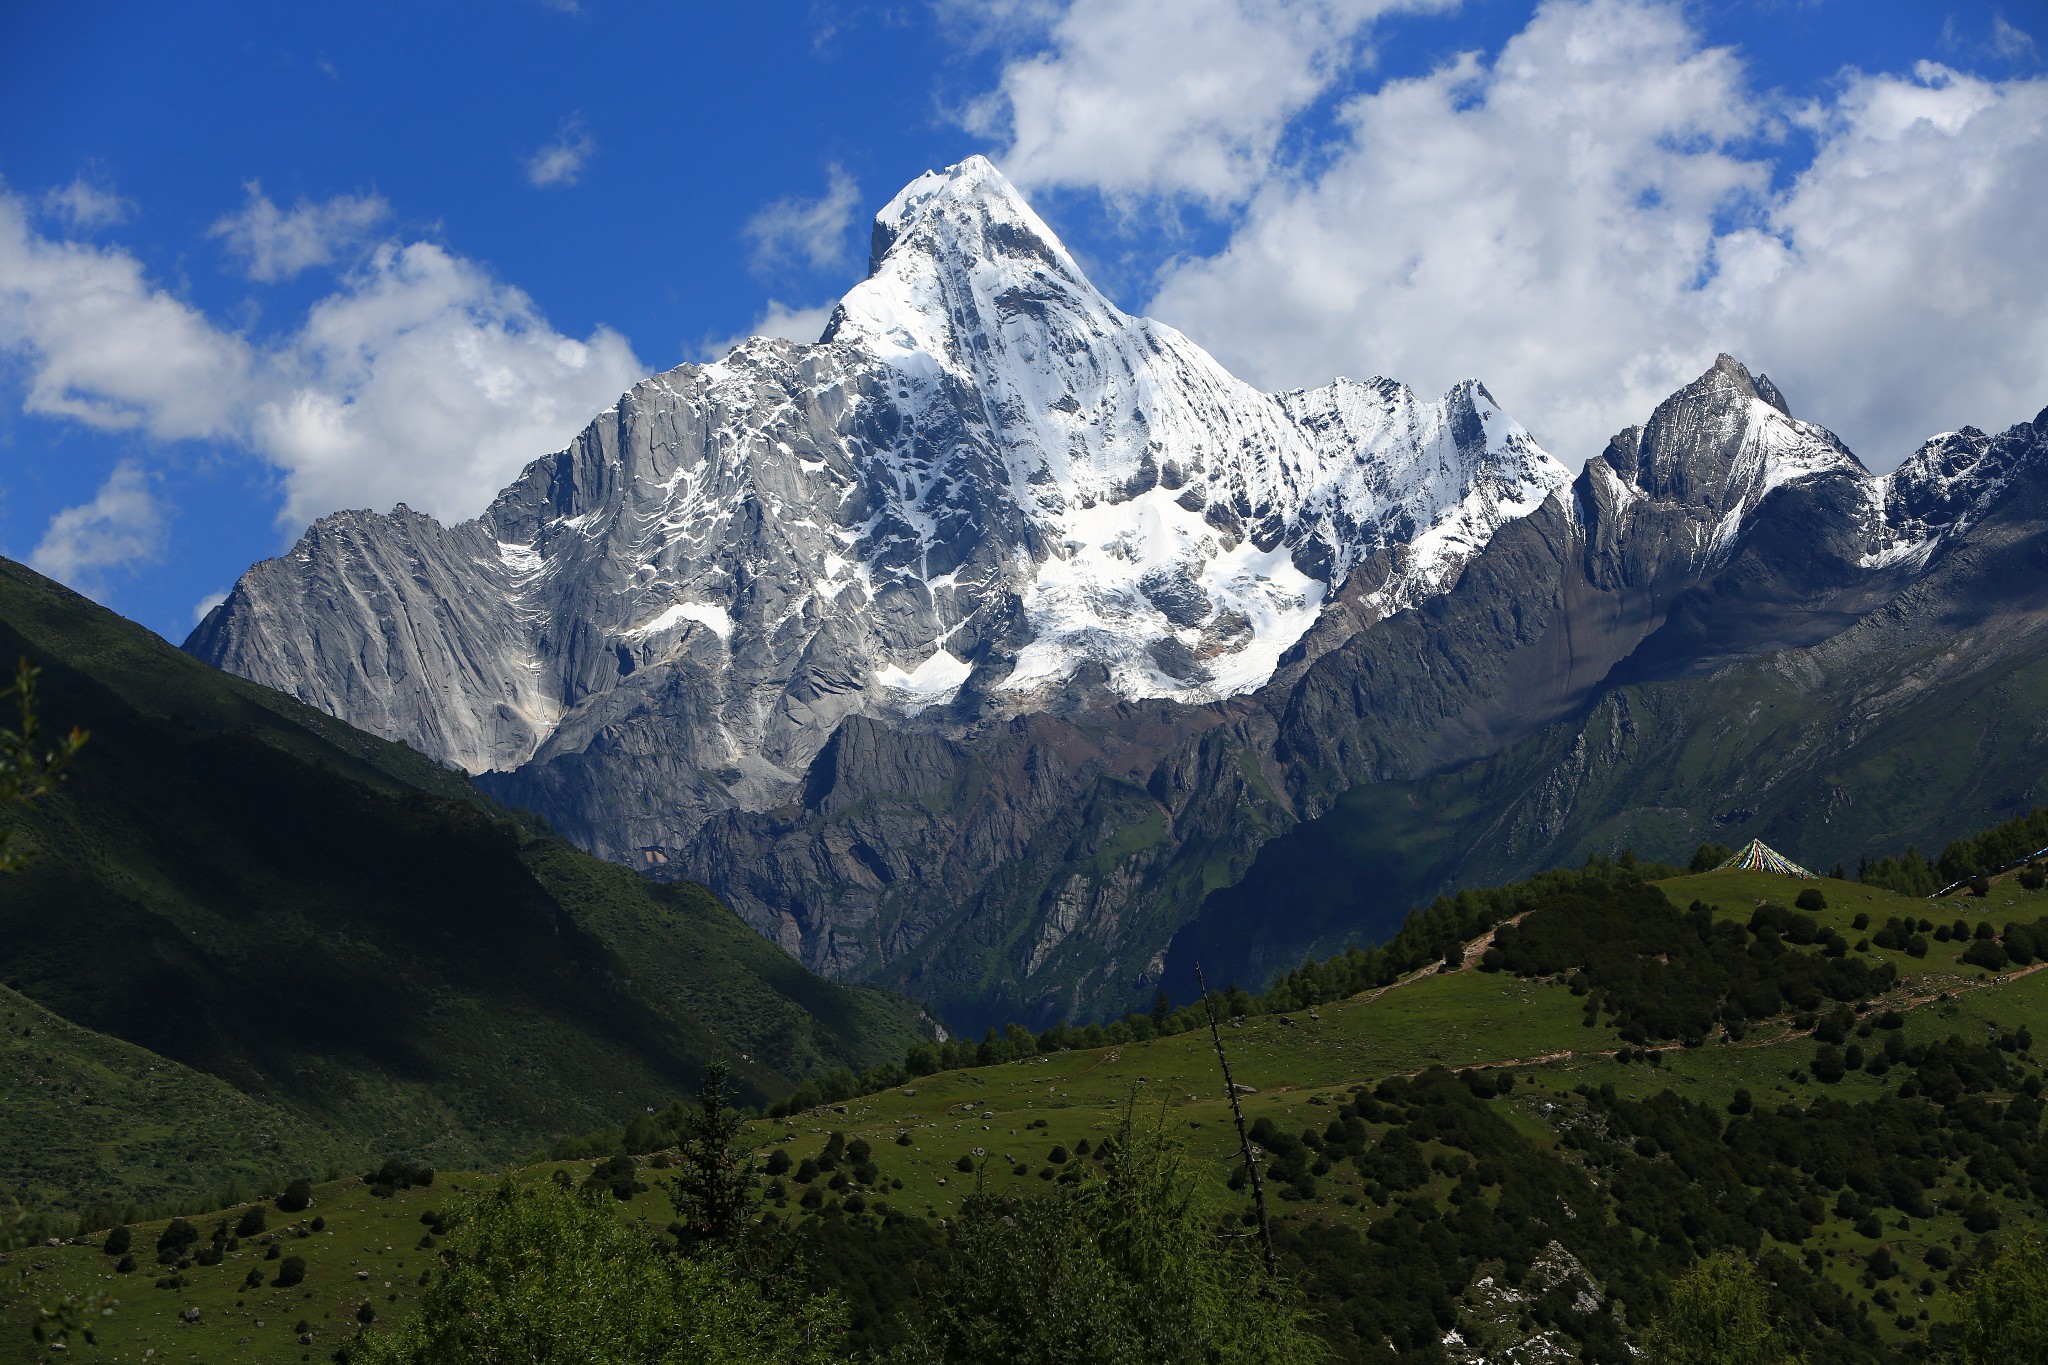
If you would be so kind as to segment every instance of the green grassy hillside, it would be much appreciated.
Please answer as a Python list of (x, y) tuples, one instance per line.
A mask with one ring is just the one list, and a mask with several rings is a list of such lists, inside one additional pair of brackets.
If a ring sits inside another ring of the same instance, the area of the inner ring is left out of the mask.
[(1702, 842), (1740, 843), (1755, 835), (1817, 871), (1918, 845), (1926, 852), (2022, 811), (2048, 756), (2037, 718), (2048, 708), (2048, 662), (2029, 633), (2014, 629), (2010, 655), (1989, 651), (1975, 668), (1945, 667), (1948, 653), (1972, 654), (1951, 642), (1924, 644), (1878, 662), (1823, 647), (1687, 678), (1618, 687), (1581, 715), (1479, 761), (1424, 778), (1354, 785), (1327, 812), (1265, 845), (1240, 884), (1211, 892), (1169, 959), (1170, 982), (1181, 994), (1195, 958), (1238, 963), (1249, 978), (1391, 932), (1407, 909), (1449, 887), (1492, 884), (1632, 847), (1641, 857), (1684, 860)]
[(117, 1201), (117, 1208), (96, 1212), (95, 1219), (120, 1216), (118, 1205), (203, 1207), (255, 1196), (272, 1183), (282, 1155), (289, 1153), (316, 1173), (349, 1159), (348, 1145), (300, 1115), (241, 1093), (227, 1082), (70, 1023), (13, 991), (0, 987), (0, 1112), (5, 1118), (4, 1158), (9, 1194), (31, 1209), (76, 1206), (82, 1197)]
[[(1886, 988), (1852, 1007), (1844, 1037), (1871, 1059), (1834, 1080), (1818, 1063), (1832, 1007), (1782, 1010), (1691, 1046), (1637, 1048), (1565, 971), (1535, 978), (1484, 970), (1493, 934), (1467, 944), (1460, 970), (1431, 969), (1316, 1008), (1235, 1019), (1223, 1030), (1247, 1119), (1259, 1127), (1285, 1260), (1308, 1287), (1339, 1360), (1436, 1361), (1549, 1334), (1558, 1359), (1608, 1359), (1656, 1311), (1669, 1278), (1702, 1251), (1733, 1244), (1768, 1267), (1783, 1328), (1814, 1362), (1911, 1360), (1954, 1314), (1956, 1271), (2013, 1229), (2039, 1225), (2048, 1191), (2040, 1144), (2041, 1074), (2027, 1035), (2048, 1030), (2048, 973), (2034, 963), (1991, 974), (1959, 960), (1971, 938), (1887, 947), (1868, 941), (1894, 918), (2024, 924), (2048, 916), (2048, 896), (2000, 877), (1989, 896), (1930, 902), (1838, 880), (1813, 883), (1828, 902), (1786, 940), (1747, 930), (1760, 899), (1788, 904), (1803, 885), (1763, 874), (1713, 873), (1660, 883), (1673, 907), (1704, 904), (1719, 936), (1756, 953), (1824, 956), (1831, 929)], [(888, 1340), (887, 1311), (917, 1280), (913, 1262), (936, 1254), (939, 1222), (977, 1185), (1028, 1192), (1077, 1177), (1131, 1098), (1162, 1108), (1219, 1208), (1245, 1207), (1233, 1185), (1237, 1142), (1206, 1031), (925, 1076), (881, 1093), (754, 1125), (774, 1213), (802, 1221), (820, 1275), (854, 1292), (857, 1342)], [(354, 1331), (366, 1300), (385, 1324), (406, 1313), (433, 1258), (418, 1218), (479, 1178), (444, 1175), (434, 1187), (375, 1199), (354, 1179), (319, 1187), (320, 1231), (284, 1233), (281, 1248), (308, 1261), (303, 1286), (270, 1288), (267, 1233), (160, 1290), (150, 1256), (161, 1221), (134, 1229), (143, 1269), (123, 1275), (91, 1244), (18, 1253), (35, 1293), (114, 1291), (123, 1301), (95, 1359), (190, 1358), (232, 1363), (323, 1356)], [(641, 1165), (650, 1190), (618, 1205), (621, 1216), (666, 1224), (661, 1170)], [(17, 1297), (0, 1359), (29, 1358)], [(520, 1178), (585, 1174), (586, 1162), (529, 1167)], [(805, 1171), (835, 1150), (837, 1167)], [(302, 1318), (315, 1345), (295, 1345)]]
[[(41, 854), (25, 871), (0, 880), (0, 973), (9, 989), (104, 1041), (126, 1064), (66, 1081), (86, 1103), (111, 1104), (151, 1066), (213, 1078), (247, 1100), (247, 1140), (189, 1144), (184, 1184), (210, 1187), (244, 1170), (256, 1132), (270, 1134), (273, 1172), (315, 1171), (401, 1153), (443, 1164), (505, 1159), (565, 1132), (618, 1122), (691, 1089), (706, 1058), (727, 1059), (750, 1099), (772, 1098), (811, 1073), (897, 1056), (917, 1036), (915, 1006), (877, 991), (836, 987), (809, 975), (697, 886), (655, 886), (518, 823), (454, 774), (267, 691), (210, 669), (136, 627), (18, 566), (0, 560), (0, 659), (27, 658), (41, 667), (44, 722), (54, 731), (82, 725), (92, 736), (61, 788), (16, 820)], [(0, 1124), (0, 1165), (13, 1195), (43, 1209), (154, 1198), (163, 1186), (150, 1170), (39, 1149), (25, 1126)]]

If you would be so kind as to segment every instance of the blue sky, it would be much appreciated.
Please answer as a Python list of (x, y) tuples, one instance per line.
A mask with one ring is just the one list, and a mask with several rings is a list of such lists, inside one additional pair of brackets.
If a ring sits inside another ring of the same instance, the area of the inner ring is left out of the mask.
[(1569, 465), (1727, 348), (1779, 378), (1800, 414), (1834, 427), (1877, 468), (1937, 429), (2023, 420), (2048, 398), (2048, 4), (1662, 3), (1649, 0), (1018, 0), (672, 5), (524, 0), (462, 5), (209, 5), (201, 27), (185, 7), (10, 5), (0, 19), (0, 553), (28, 560), (176, 640), (251, 561), (283, 550), (311, 516), (403, 500), (448, 518), (474, 514), (523, 462), (558, 447), (629, 382), (762, 328), (802, 336), (861, 271), (870, 214), (917, 172), (981, 151), (1004, 166), (1121, 305), (1172, 321), (1244, 376), (1269, 388), (1381, 372), (1433, 390), (1475, 373)]

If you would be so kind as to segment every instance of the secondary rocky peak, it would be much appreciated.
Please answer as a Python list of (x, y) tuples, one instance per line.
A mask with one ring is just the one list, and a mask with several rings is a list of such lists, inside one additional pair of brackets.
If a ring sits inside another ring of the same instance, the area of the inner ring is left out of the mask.
[(1754, 376), (1735, 358), (1723, 353), (1705, 373), (1660, 403), (1640, 432), (1626, 431), (1611, 441), (1604, 458), (1642, 494), (1693, 508), (1703, 516), (1742, 516), (1775, 487), (1828, 474), (1865, 475), (1864, 467), (1830, 431), (1792, 417), (1782, 394), (1767, 377)]

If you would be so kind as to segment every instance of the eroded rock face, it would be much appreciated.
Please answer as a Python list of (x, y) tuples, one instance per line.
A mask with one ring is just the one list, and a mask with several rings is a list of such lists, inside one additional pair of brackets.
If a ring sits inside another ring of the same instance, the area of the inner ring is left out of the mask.
[[(1825, 835), (1805, 814), (1810, 770), (1838, 746), (1905, 733), (2048, 639), (2048, 600), (1981, 630), (1959, 654), (1930, 653), (1969, 603), (2021, 591), (2025, 576), (1978, 561), (2044, 523), (2032, 507), (2048, 474), (2048, 424), (2026, 424), (1998, 437), (1941, 438), (1892, 478), (1873, 477), (1829, 439), (1792, 428), (1725, 363), (1702, 380), (1728, 407), (1708, 414), (1682, 396), (1658, 413), (1688, 412), (1684, 438), (1657, 417), (1645, 426), (1667, 468), (1724, 460), (1723, 485), (1686, 500), (1635, 461), (1596, 460), (1539, 510), (1502, 527), (1441, 594), (1386, 615), (1369, 572), (1358, 570), (1260, 690), (1213, 704), (1142, 703), (1029, 719), (961, 739), (939, 756), (897, 725), (865, 723), (855, 766), (821, 754), (808, 797), (768, 813), (735, 812), (699, 833), (675, 860), (823, 969), (879, 978), (939, 1004), (964, 1028), (1021, 1016), (1038, 1022), (1146, 1001), (1162, 978), (1184, 995), (1193, 956), (1250, 981), (1394, 924), (1402, 910), (1446, 885), (1494, 882), (1585, 856), (1588, 840), (1611, 852), (1670, 827), (1695, 842), (1718, 836), (1735, 797), (1801, 822), (1800, 848)], [(1419, 869), (1378, 867), (1310, 902), (1317, 852), (1272, 895), (1224, 896), (1277, 836), (1323, 817), (1413, 824)], [(1884, 514), (1890, 489), (1924, 482), (1916, 467), (1936, 460), (2004, 472), (1995, 496), (1945, 495), (1972, 514), (1939, 524)], [(1773, 708), (1815, 692), (1796, 741), (1777, 731)], [(1331, 814), (1347, 793), (1386, 791), (1381, 815)], [(875, 751), (929, 756), (914, 784)], [(1791, 477), (1774, 464), (1781, 439), (1810, 467)], [(1915, 794), (1916, 819), (1940, 808), (1941, 795)], [(1722, 700), (1715, 681), (1760, 671)], [(1738, 528), (1715, 539), (1731, 508), (1744, 508)], [(885, 861), (857, 860), (852, 849), (889, 850)]]
[(869, 715), (962, 733), (995, 720), (1127, 700), (1214, 701), (1259, 687), (1361, 563), (1380, 555), (1379, 610), (1427, 599), (1497, 530), (1562, 486), (1567, 475), (1471, 381), (1434, 404), (1387, 380), (1268, 397), (1235, 379), (1173, 329), (1115, 310), (993, 167), (977, 158), (916, 181), (878, 215), (870, 276), (845, 297), (817, 345), (756, 339), (712, 366), (684, 366), (636, 386), (560, 454), (538, 461), (476, 521), (449, 528), (412, 513), (341, 513), (314, 526), (290, 556), (255, 566), (187, 642), (192, 652), (464, 768), (544, 811), (601, 854), (657, 868), (716, 811), (769, 809), (798, 794), (803, 773), (845, 717)]
[[(1600, 715), (1604, 697), (1822, 646), (1904, 600), (1997, 520), (2038, 470), (2048, 435), (2040, 426), (1939, 436), (1891, 475), (1871, 475), (1827, 430), (1796, 419), (1772, 383), (1726, 356), (1570, 477), (1472, 381), (1432, 403), (1385, 379), (1266, 396), (1239, 382), (1173, 329), (1116, 311), (994, 169), (978, 158), (914, 182), (877, 217), (872, 267), (813, 346), (764, 339), (640, 383), (559, 454), (537, 461), (475, 521), (449, 528), (406, 510), (327, 517), (286, 557), (254, 566), (186, 645), (198, 655), (462, 767), (598, 853), (661, 875), (705, 880), (763, 932), (821, 972), (888, 981), (941, 1004), (958, 1022), (1085, 1013), (1148, 994), (1206, 897), (1242, 877), (1268, 841), (1328, 812), (1349, 789), (1429, 778)], [(1263, 917), (1260, 942), (1222, 936), (1245, 970), (1315, 938)], [(1563, 812), (1574, 770), (1553, 765), (1528, 777)], [(1533, 832), (1520, 844), (1531, 867), (1556, 852)]]

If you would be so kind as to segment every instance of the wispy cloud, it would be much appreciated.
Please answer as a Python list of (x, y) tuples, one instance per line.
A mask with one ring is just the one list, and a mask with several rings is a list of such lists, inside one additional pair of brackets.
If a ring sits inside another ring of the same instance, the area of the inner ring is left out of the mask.
[(595, 141), (585, 128), (579, 115), (571, 117), (564, 121), (556, 138), (543, 146), (528, 158), (526, 168), (528, 182), (536, 187), (572, 186), (576, 184), (586, 162), (596, 149)]
[(165, 516), (145, 471), (133, 461), (124, 461), (116, 467), (90, 502), (62, 510), (53, 517), (41, 541), (30, 554), (29, 563), (40, 572), (89, 592), (95, 591), (103, 572), (148, 562), (161, 556), (165, 540)]
[(132, 211), (133, 205), (111, 191), (90, 183), (81, 176), (65, 186), (51, 189), (44, 196), (44, 206), (47, 211), (76, 229), (89, 230), (123, 222)]
[(350, 248), (360, 244), (390, 212), (388, 203), (376, 195), (338, 196), (318, 203), (301, 199), (293, 209), (285, 213), (263, 194), (259, 183), (253, 181), (244, 185), (249, 200), (240, 212), (220, 218), (210, 227), (208, 235), (223, 240), (230, 253), (240, 258), (248, 277), (266, 283), (290, 278), (309, 268), (331, 264)]
[(1991, 48), (1999, 56), (2014, 62), (2033, 60), (2039, 53), (2034, 38), (2005, 19), (2002, 14), (1994, 14), (1991, 41)]
[(749, 220), (743, 232), (751, 244), (753, 265), (758, 270), (773, 270), (797, 264), (820, 270), (842, 265), (850, 255), (849, 232), (861, 203), (857, 182), (836, 163), (828, 168), (828, 189), (817, 199), (794, 197), (781, 199), (761, 209)]

